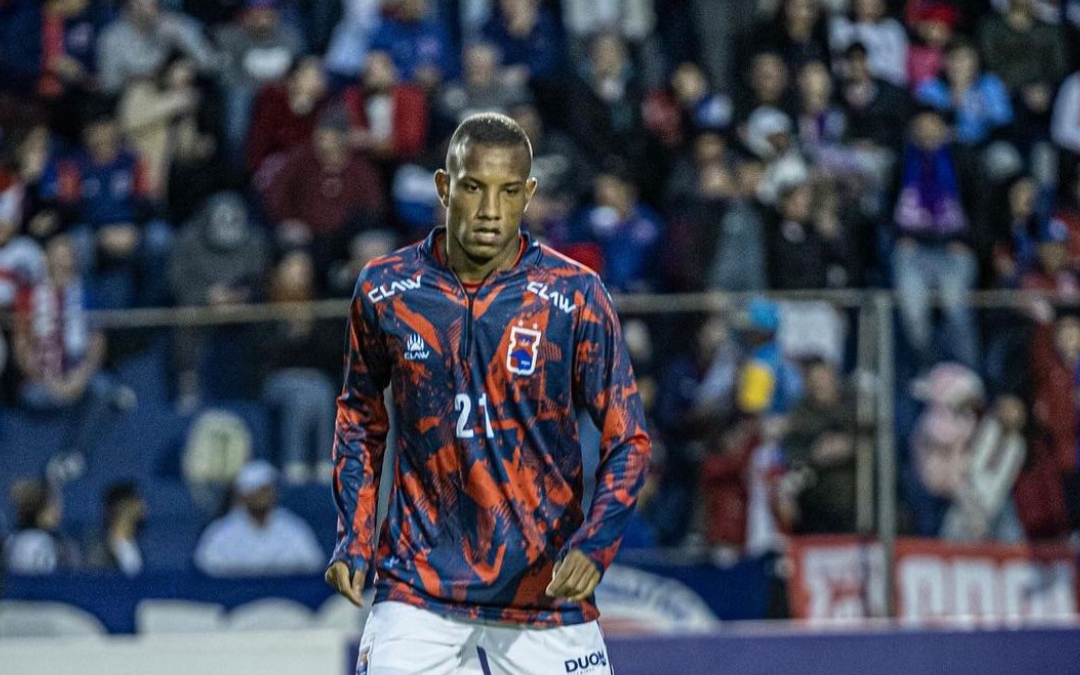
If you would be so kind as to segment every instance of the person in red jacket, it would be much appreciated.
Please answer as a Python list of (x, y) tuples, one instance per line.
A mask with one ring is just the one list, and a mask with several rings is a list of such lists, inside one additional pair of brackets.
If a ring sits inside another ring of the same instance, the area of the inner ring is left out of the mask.
[(1078, 459), (1078, 443), (1077, 374), (1080, 369), (1080, 319), (1067, 315), (1053, 324), (1053, 330), (1037, 331), (1033, 339), (1031, 357), (1031, 370), (1034, 388), (1033, 415), (1037, 430), (1025, 471), (1020, 475), (1014, 492), (1020, 517), (1029, 536), (1042, 539), (1060, 537), (1079, 526), (1080, 506), (1080, 480), (1077, 473)]
[(368, 53), (360, 82), (348, 88), (342, 96), (349, 120), (349, 146), (355, 150), (370, 154), (373, 158), (395, 162), (411, 159), (421, 153), (426, 147), (429, 115), (427, 99), (423, 89), (413, 84), (401, 82), (393, 60), (387, 52), (373, 51)]
[(279, 163), (264, 168), (266, 160), (273, 157), (281, 158), (290, 150), (305, 143), (311, 136), (326, 100), (327, 86), (320, 58), (308, 55), (294, 63), (284, 84), (269, 84), (261, 90), (254, 103), (247, 141), (247, 169), (253, 173), (260, 172), (269, 176)]
[(358, 233), (378, 225), (384, 210), (383, 182), (376, 167), (369, 161), (348, 148), (348, 121), (344, 111), (338, 106), (327, 108), (318, 121), (312, 140), (296, 148), (287, 155), (262, 194), (268, 212), (276, 228), (278, 243), (286, 248), (306, 248), (311, 251), (321, 285), (325, 283), (329, 271), (335, 262), (346, 259), (349, 252), (349, 240)]

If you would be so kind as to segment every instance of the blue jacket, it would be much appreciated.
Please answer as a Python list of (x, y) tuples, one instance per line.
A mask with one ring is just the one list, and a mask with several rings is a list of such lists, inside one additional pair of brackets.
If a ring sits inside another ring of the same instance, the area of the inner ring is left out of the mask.
[(996, 128), (1010, 124), (1014, 120), (1011, 100), (1003, 82), (995, 74), (987, 73), (980, 76), (975, 82), (963, 95), (960, 107), (955, 107), (949, 85), (940, 78), (924, 82), (916, 92), (919, 101), (944, 112), (954, 113), (958, 143), (973, 145), (985, 141)]

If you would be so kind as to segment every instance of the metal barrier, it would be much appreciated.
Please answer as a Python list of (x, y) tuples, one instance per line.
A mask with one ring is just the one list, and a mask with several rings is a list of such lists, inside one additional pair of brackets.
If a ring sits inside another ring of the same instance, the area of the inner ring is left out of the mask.
[[(852, 310), (855, 316), (857, 370), (870, 378), (871, 386), (858, 387), (857, 413), (861, 428), (875, 427), (873, 437), (859, 437), (857, 449), (857, 530), (861, 535), (875, 535), (885, 548), (885, 559), (891, 562), (897, 534), (897, 464), (894, 424), (896, 382), (894, 333), (897, 301), (891, 290), (837, 290), (772, 293), (720, 293), (615, 295), (613, 299), (621, 315), (697, 314), (735, 311), (754, 297), (785, 301), (825, 301), (839, 309)], [(90, 314), (95, 325), (107, 330), (176, 327), (204, 327), (295, 320), (343, 319), (348, 315), (349, 300), (325, 300), (305, 303), (250, 304), (212, 307), (185, 307), (95, 311)], [(981, 291), (970, 294), (971, 308), (1022, 309), (1037, 301), (1059, 306), (1079, 306), (1080, 299), (1042, 292), (1016, 291)], [(11, 327), (13, 317), (0, 313), (0, 327)], [(893, 569), (886, 568), (887, 588), (893, 588)]]

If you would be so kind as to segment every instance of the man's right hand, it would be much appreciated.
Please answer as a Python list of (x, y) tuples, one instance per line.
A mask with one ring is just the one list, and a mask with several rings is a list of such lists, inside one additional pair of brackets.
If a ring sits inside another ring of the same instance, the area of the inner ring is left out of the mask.
[(343, 561), (336, 561), (325, 571), (324, 581), (357, 607), (363, 607), (363, 601), (361, 595), (364, 583), (364, 574), (358, 570), (350, 575), (349, 565)]

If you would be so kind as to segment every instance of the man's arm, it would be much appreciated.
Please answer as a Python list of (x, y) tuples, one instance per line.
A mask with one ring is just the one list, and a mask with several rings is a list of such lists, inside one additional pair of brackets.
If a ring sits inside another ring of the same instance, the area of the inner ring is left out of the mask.
[(643, 408), (628, 355), (623, 340), (620, 325), (609, 296), (597, 278), (591, 278), (591, 287), (579, 317), (575, 336), (574, 393), (575, 405), (585, 408), (601, 432), (600, 455), (596, 478), (596, 490), (588, 516), (582, 526), (567, 544), (564, 551), (581, 553), (602, 573), (612, 562), (634, 509), (638, 494), (643, 486), (649, 462), (650, 448)]
[(335, 463), (333, 486), (338, 515), (338, 539), (326, 577), (327, 582), (359, 605), (359, 594), (367, 568), (373, 558), (373, 545), (378, 489), (389, 421), (382, 393), (389, 382), (389, 363), (379, 338), (374, 307), (365, 296), (370, 284), (365, 282), (366, 270), (357, 283), (349, 314), (345, 360), (344, 386), (338, 400), (333, 458)]

